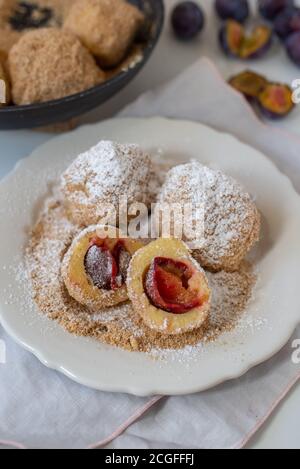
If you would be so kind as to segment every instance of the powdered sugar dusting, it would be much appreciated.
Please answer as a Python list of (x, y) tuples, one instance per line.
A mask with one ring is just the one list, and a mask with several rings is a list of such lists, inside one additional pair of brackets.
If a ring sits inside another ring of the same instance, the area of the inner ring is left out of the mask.
[(126, 197), (128, 204), (140, 202), (150, 205), (150, 190), (149, 186), (152, 170), (151, 159), (149, 155), (143, 152), (139, 146), (134, 144), (119, 144), (109, 141), (100, 141), (97, 145), (77, 157), (61, 178), (61, 190), (70, 216), (75, 222), (85, 226), (98, 223), (103, 214), (103, 205), (110, 204), (117, 209), (121, 197)]
[(213, 270), (234, 270), (240, 263), (250, 248), (259, 237), (260, 223), (260, 217), (256, 207), (248, 193), (233, 179), (219, 171), (208, 168), (197, 161), (192, 162), (174, 167), (168, 172), (165, 183), (162, 188), (158, 198), (160, 203), (174, 203), (178, 202), (195, 204), (203, 203), (205, 212), (204, 227), (204, 237), (205, 243), (203, 248), (195, 251), (195, 257), (200, 261), (202, 265)]
[[(251, 317), (245, 313), (250, 300), (255, 282), (255, 275), (250, 265), (243, 264), (237, 272), (206, 273), (213, 293), (210, 322), (200, 329), (172, 337), (148, 329), (132, 309), (130, 303), (94, 312), (82, 306), (70, 297), (64, 285), (61, 275), (62, 260), (74, 239), (82, 231), (81, 222), (70, 221), (70, 208), (79, 203), (81, 215), (86, 215), (86, 208), (94, 210), (95, 204), (90, 207), (86, 201), (92, 199), (96, 201), (106, 193), (110, 202), (118, 191), (123, 193), (133, 184), (134, 191), (141, 192), (141, 197), (148, 196), (150, 201), (155, 197), (170, 165), (152, 164), (150, 158), (133, 145), (118, 146), (117, 151), (112, 142), (102, 142), (108, 153), (106, 163), (101, 162), (102, 155), (86, 166), (83, 155), (73, 163), (71, 171), (64, 174), (62, 186), (68, 193), (71, 204), (63, 205), (55, 187), (52, 197), (45, 202), (37, 223), (31, 234), (26, 252), (25, 267), (21, 258), (13, 264), (18, 265), (12, 276), (16, 279), (16, 284), (9, 286), (6, 295), (8, 303), (14, 304), (14, 293), (16, 288), (21, 288), (25, 309), (19, 313), (24, 314), (30, 310), (35, 310), (36, 305), (45, 316), (56, 321), (71, 333), (80, 336), (88, 336), (100, 341), (132, 351), (146, 352), (156, 359), (168, 357), (181, 362), (199, 358), (216, 339), (235, 327), (255, 333), (255, 330), (265, 326), (265, 319), (258, 317)], [(205, 187), (199, 186), (199, 177), (190, 173), (173, 168), (174, 173), (186, 177), (181, 184), (181, 188), (191, 188), (196, 200), (200, 197)], [(217, 233), (223, 243), (224, 250), (235, 239), (236, 227), (230, 228), (221, 218), (220, 222), (228, 229), (227, 234)], [(232, 187), (226, 186), (222, 197), (230, 201), (229, 207), (233, 208), (233, 202), (230, 198), (230, 194), (240, 193), (241, 188), (235, 181), (231, 181)], [(215, 182), (218, 186), (221, 176), (214, 179), (207, 167), (204, 171), (209, 190), (213, 191)], [(129, 152), (128, 157), (133, 162), (122, 166), (121, 155), (118, 165), (115, 155), (120, 152)], [(45, 176), (45, 187), (59, 176), (49, 171)], [(45, 320), (45, 327), (42, 332), (46, 335), (51, 323)], [(129, 174), (131, 167), (130, 184), (122, 177), (124, 173)], [(186, 196), (186, 191), (177, 191), (176, 197)], [(245, 208), (251, 199), (245, 196)], [(248, 227), (246, 217), (243, 224)], [(96, 180), (100, 176), (101, 184)], [(9, 270), (10, 266), (2, 266)], [(166, 176), (168, 181), (171, 173)]]
[[(250, 298), (255, 278), (250, 266), (244, 265), (239, 272), (231, 273), (221, 272), (216, 274), (208, 273), (209, 284), (213, 291), (213, 297), (210, 323), (203, 328), (182, 334), (176, 337), (167, 336), (151, 330), (146, 327), (140, 317), (137, 317), (129, 303), (91, 313), (89, 309), (80, 305), (68, 295), (61, 277), (61, 264), (64, 256), (74, 238), (80, 231), (79, 227), (69, 222), (64, 207), (54, 199), (48, 201), (32, 234), (26, 256), (26, 265), (30, 276), (33, 299), (43, 313), (50, 318), (56, 320), (68, 331), (77, 335), (92, 337), (103, 342), (133, 351), (148, 352), (157, 358), (166, 356), (164, 350), (192, 350), (197, 353), (202, 350), (203, 344), (212, 341), (235, 326), (243, 314)], [(183, 355), (187, 357), (191, 355), (185, 351)]]

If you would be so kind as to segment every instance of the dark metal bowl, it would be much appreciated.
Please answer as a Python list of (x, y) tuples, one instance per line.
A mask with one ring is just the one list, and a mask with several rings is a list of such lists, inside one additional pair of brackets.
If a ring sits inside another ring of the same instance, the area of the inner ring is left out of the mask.
[(150, 25), (145, 42), (145, 47), (143, 53), (143, 59), (132, 68), (99, 85), (80, 93), (44, 103), (20, 106), (10, 106), (0, 108), (0, 129), (11, 129), (30, 128), (48, 125), (69, 120), (82, 114), (102, 104), (122, 89), (136, 76), (146, 63), (151, 55), (158, 41), (162, 30), (164, 19), (164, 5), (163, 0), (128, 0), (132, 3), (136, 5), (145, 12), (148, 21)]

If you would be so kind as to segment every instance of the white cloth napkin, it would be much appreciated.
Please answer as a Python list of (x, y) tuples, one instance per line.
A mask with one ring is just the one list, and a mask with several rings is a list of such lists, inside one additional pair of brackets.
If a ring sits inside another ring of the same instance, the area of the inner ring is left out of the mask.
[[(19, 441), (30, 448), (82, 448), (101, 440), (112, 440), (108, 448), (240, 448), (247, 442), (293, 385), (300, 377), (300, 366), (293, 364), (291, 359), (293, 339), (300, 338), (300, 326), (294, 337), (277, 356), (260, 366), (253, 369), (240, 379), (226, 383), (212, 390), (200, 394), (164, 398), (155, 404), (149, 399), (120, 394), (113, 394), (94, 391), (78, 385), (56, 372), (47, 369), (35, 358), (15, 344), (0, 327), (0, 339), (6, 343), (6, 364), (0, 364), (0, 439)], [(155, 91), (148, 92), (122, 112), (121, 116), (148, 116), (159, 115), (196, 120), (210, 125), (218, 129), (232, 133), (242, 140), (263, 151), (291, 178), (296, 188), (300, 191), (300, 139), (262, 124), (255, 116), (245, 100), (225, 84), (211, 62), (206, 59), (202, 59), (170, 83)], [(115, 437), (133, 421), (135, 421), (121, 436)], [(136, 420), (151, 404), (151, 410)]]

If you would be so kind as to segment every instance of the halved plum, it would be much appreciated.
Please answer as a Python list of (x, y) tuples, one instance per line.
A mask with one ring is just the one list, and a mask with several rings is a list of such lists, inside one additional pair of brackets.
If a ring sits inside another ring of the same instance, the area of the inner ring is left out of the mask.
[(180, 334), (201, 327), (207, 320), (210, 308), (211, 293), (205, 273), (198, 263), (193, 259), (187, 246), (181, 240), (172, 238), (168, 239), (160, 238), (141, 249), (132, 257), (128, 272), (127, 285), (128, 295), (136, 312), (148, 327), (161, 333), (171, 335)]
[(272, 32), (271, 28), (265, 25), (261, 25), (254, 28), (251, 34), (245, 36), (239, 54), (240, 59), (256, 59), (261, 57), (270, 49), (272, 42)]
[(259, 95), (258, 98), (258, 103), (262, 114), (269, 118), (274, 119), (279, 119), (284, 117), (290, 113), (295, 106), (292, 99), (292, 95), (293, 93), (290, 87), (286, 85), (274, 83), (269, 83)]
[(254, 72), (247, 70), (233, 77), (229, 80), (229, 84), (240, 92), (244, 94), (251, 104), (258, 106), (260, 111), (265, 117), (273, 119), (279, 119), (284, 117), (290, 113), (294, 106), (292, 98), (293, 91), (288, 85), (270, 82), (264, 77), (259, 75)]
[(283, 11), (286, 8), (294, 5), (294, 0), (258, 0), (259, 11), (262, 16), (267, 19), (271, 21), (275, 19), (277, 15)]
[(221, 27), (219, 38), (221, 46), (226, 54), (235, 57), (246, 60), (258, 58), (262, 57), (269, 49), (272, 43), (272, 32), (271, 28), (265, 25), (261, 25), (254, 28), (250, 34), (247, 34), (245, 28), (239, 23), (233, 20), (229, 20)]
[(168, 312), (176, 314), (182, 314), (202, 305), (203, 300), (201, 290), (194, 288), (193, 281), (193, 277), (197, 272), (190, 263), (162, 257), (156, 257), (152, 262), (145, 278), (145, 290), (150, 300), (154, 306)]
[(219, 38), (220, 44), (225, 53), (230, 56), (234, 57), (238, 57), (241, 48), (243, 43), (244, 37), (244, 30), (243, 26), (238, 22), (233, 20), (229, 20), (220, 28)]
[(65, 256), (62, 263), (62, 277), (70, 296), (80, 303), (94, 310), (113, 306), (128, 300), (126, 284), (127, 272), (131, 258), (137, 250), (144, 246), (141, 241), (124, 237), (120, 231), (112, 228), (113, 235), (110, 237), (106, 226), (98, 225), (86, 229), (77, 236)]
[(256, 73), (249, 70), (240, 73), (234, 76), (229, 80), (229, 84), (238, 91), (242, 93), (242, 94), (249, 99), (257, 98), (264, 88), (269, 82), (262, 76)]
[(276, 17), (274, 24), (274, 32), (278, 35), (280, 39), (285, 40), (290, 35), (295, 32), (300, 31), (300, 8), (293, 7), (285, 9), (281, 14)]
[(249, 5), (248, 0), (215, 0), (215, 6), (217, 13), (222, 20), (233, 19), (241, 23), (243, 23), (248, 18), (249, 14)]

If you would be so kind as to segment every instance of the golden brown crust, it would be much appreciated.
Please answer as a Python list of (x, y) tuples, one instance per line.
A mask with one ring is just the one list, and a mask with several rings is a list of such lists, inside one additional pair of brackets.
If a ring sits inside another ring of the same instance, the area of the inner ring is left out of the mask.
[(80, 92), (92, 87), (104, 81), (105, 77), (103, 72), (98, 68), (92, 56), (81, 44), (77, 38), (70, 33), (56, 28), (45, 28), (25, 33), (19, 41), (12, 48), (9, 53), (8, 63), (12, 84), (12, 93), (14, 102), (20, 105), (50, 101)]
[(64, 23), (64, 27), (76, 34), (84, 45), (89, 49), (91, 53), (97, 57), (101, 66), (106, 67), (110, 67), (118, 65), (122, 60), (127, 52), (144, 20), (144, 16), (137, 8), (122, 0), (77, 0), (72, 7)]

